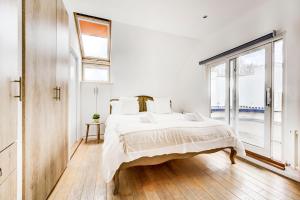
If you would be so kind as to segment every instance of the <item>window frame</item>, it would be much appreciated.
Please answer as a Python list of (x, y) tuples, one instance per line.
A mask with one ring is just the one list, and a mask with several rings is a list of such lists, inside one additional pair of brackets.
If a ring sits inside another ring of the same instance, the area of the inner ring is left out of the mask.
[[(111, 20), (107, 19), (101, 18), (96, 17), (83, 14), (74, 12), (74, 15), (77, 33), (81, 53), (82, 61), (83, 63), (92, 64), (102, 65), (109, 66), (111, 65), (111, 27), (112, 25)], [(80, 19), (85, 19), (89, 21), (93, 21), (99, 23), (108, 24), (109, 27), (108, 32), (109, 30), (108, 39), (108, 47), (107, 49), (108, 53), (108, 57), (107, 59), (94, 57), (89, 56), (85, 56), (84, 51), (82, 37), (80, 28), (79, 23)]]
[[(86, 82), (103, 83), (111, 83), (111, 77), (110, 68), (109, 66), (101, 65), (93, 63), (84, 63), (83, 61), (82, 65), (82, 69), (81, 76), (82, 76), (81, 80), (82, 82)], [(85, 80), (85, 73), (84, 75), (85, 68), (89, 68), (102, 69), (108, 70), (108, 79), (107, 81), (93, 80)], [(86, 65), (92, 65), (90, 66), (84, 66)], [(97, 66), (91, 66), (93, 65), (99, 65)]]

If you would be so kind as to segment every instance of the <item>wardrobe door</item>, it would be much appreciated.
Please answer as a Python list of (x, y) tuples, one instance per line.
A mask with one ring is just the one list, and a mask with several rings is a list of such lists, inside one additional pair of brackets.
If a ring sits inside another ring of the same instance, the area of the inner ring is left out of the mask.
[(0, 0), (0, 18), (1, 22), (0, 31), (0, 98), (0, 152), (17, 140), (17, 130), (18, 108), (18, 98), (14, 97), (19, 95), (20, 84), (13, 81), (19, 79), (19, 75), (18, 71), (19, 67), (18, 32), (18, 0)]
[(18, 108), (21, 86), (19, 68), (20, 70), (19, 31), (18, 23), (19, 21), (19, 17), (18, 13), (19, 9), (19, 0), (0, 0), (0, 19), (1, 23), (0, 30), (0, 200), (15, 200), (17, 197), (16, 186), (17, 180), (16, 176), (17, 160), (17, 147), (16, 142), (17, 138), (18, 116)]
[(57, 38), (57, 18), (56, 14), (57, 6), (56, 1), (32, 0), (24, 0), (23, 15), (24, 31), (24, 53), (25, 63), (23, 67), (24, 86), (23, 121), (23, 173), (23, 199), (30, 200), (41, 200), (46, 199), (57, 182), (63, 171), (60, 163), (64, 161), (62, 157), (56, 153), (57, 149), (62, 147), (55, 145), (62, 139), (56, 129), (56, 102), (55, 98), (56, 74)]
[(57, 155), (61, 157), (60, 168), (62, 170), (65, 168), (68, 160), (68, 91), (69, 71), (70, 67), (69, 58), (70, 57), (69, 50), (69, 38), (68, 19), (68, 15), (64, 6), (62, 0), (57, 0), (57, 54), (56, 77), (56, 84), (58, 89), (58, 97), (56, 101), (56, 119), (57, 137), (61, 139), (56, 141), (57, 149)]

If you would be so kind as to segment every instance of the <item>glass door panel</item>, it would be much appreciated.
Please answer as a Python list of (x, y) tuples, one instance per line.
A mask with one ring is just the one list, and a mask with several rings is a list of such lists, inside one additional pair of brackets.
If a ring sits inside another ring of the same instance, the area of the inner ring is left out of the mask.
[(264, 146), (265, 113), (265, 49), (261, 49), (252, 53), (247, 54), (238, 58), (239, 66), (238, 83), (239, 81), (239, 112), (238, 116), (239, 132), (241, 139), (246, 143), (257, 146), (263, 148)]
[(270, 156), (270, 138), (271, 130), (270, 126), (271, 122), (271, 78), (271, 45), (266, 45), (256, 49), (245, 53), (235, 58), (230, 61), (230, 87), (231, 85), (230, 92), (233, 100), (230, 101), (230, 114), (231, 124), (238, 132), (242, 141), (244, 142), (246, 149), (265, 156)]
[(210, 68), (210, 77), (211, 107), (211, 118), (218, 120), (225, 121), (226, 121), (226, 111), (225, 107), (226, 101), (226, 80), (225, 76), (226, 72), (226, 65), (227, 64), (223, 63), (221, 64), (215, 65)]

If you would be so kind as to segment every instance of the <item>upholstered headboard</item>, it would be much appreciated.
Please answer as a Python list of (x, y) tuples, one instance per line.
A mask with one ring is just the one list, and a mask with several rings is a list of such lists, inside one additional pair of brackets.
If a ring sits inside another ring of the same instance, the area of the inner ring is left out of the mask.
[[(139, 95), (141, 96), (135, 96), (138, 98), (139, 106), (139, 111), (141, 112), (145, 112), (147, 111), (146, 102), (148, 100), (153, 100), (153, 97), (144, 95)], [(120, 99), (111, 99), (110, 102), (114, 101), (118, 101)], [(112, 111), (112, 106), (110, 104), (110, 115)]]

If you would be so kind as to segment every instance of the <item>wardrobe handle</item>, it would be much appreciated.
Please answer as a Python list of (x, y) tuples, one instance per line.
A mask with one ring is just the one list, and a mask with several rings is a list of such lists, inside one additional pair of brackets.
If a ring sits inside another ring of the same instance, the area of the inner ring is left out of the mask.
[(54, 87), (56, 88), (53, 88), (54, 92), (54, 96), (53, 99), (58, 100), (58, 87)]
[(61, 99), (61, 88), (59, 86), (57, 90), (58, 92), (58, 96), (57, 100), (60, 101)]
[(54, 95), (53, 99), (57, 100), (57, 87), (53, 88), (54, 91)]
[(19, 87), (19, 94), (13, 97), (18, 98), (19, 98), (19, 101), (22, 101), (22, 80), (20, 76), (18, 80), (11, 81), (14, 83), (18, 83)]
[(61, 88), (60, 87), (56, 87), (55, 86), (54, 91), (55, 96), (53, 98), (58, 101), (60, 101), (61, 97)]
[(1, 178), (3, 174), (2, 173), (2, 168), (0, 168), (0, 176)]

